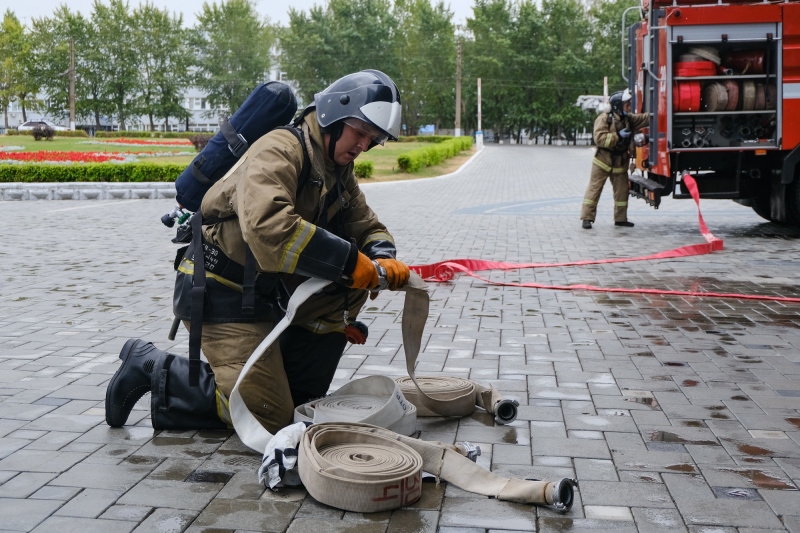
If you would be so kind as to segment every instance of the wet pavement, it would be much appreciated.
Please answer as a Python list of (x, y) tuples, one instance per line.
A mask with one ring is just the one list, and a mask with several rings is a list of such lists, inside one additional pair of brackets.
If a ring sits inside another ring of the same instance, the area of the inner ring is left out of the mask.
[[(0, 201), (0, 383), (0, 532), (226, 532), (239, 531), (338, 532), (633, 531), (750, 532), (800, 529), (800, 303), (696, 296), (568, 291), (493, 286), (465, 276), (432, 287), (431, 308), (417, 374), (458, 376), (489, 383), (520, 402), (519, 419), (509, 426), (496, 426), (485, 412), (460, 420), (418, 419), (422, 439), (450, 442), (468, 440), (481, 445), (480, 464), (504, 476), (546, 479), (574, 477), (581, 483), (576, 504), (568, 514), (476, 496), (444, 483), (425, 482), (421, 500), (409, 508), (378, 514), (347, 513), (318, 503), (301, 489), (270, 492), (257, 484), (258, 457), (228, 431), (157, 432), (150, 427), (148, 396), (136, 406), (126, 427), (112, 430), (104, 422), (104, 393), (126, 339), (139, 336), (180, 355), (188, 352), (188, 337), (182, 330), (175, 341), (166, 340), (171, 321), (173, 234), (158, 219), (173, 208), (171, 199), (114, 199), (83, 193), (72, 200)], [(458, 174), (437, 179), (365, 185), (367, 199), (395, 236), (402, 260), (415, 265), (456, 258), (547, 263), (640, 256), (701, 242), (694, 202), (666, 198), (657, 211), (632, 198), (629, 216), (635, 228), (615, 228), (610, 186), (603, 192), (594, 229), (582, 230), (578, 216), (593, 154), (588, 148), (489, 146)], [(725, 241), (724, 251), (690, 258), (487, 273), (495, 281), (800, 297), (800, 231), (768, 224), (748, 209), (729, 201), (702, 201), (701, 206), (710, 231)], [(371, 332), (366, 345), (347, 348), (332, 387), (369, 374), (405, 375), (399, 325), (402, 297), (384, 293), (361, 313)]]

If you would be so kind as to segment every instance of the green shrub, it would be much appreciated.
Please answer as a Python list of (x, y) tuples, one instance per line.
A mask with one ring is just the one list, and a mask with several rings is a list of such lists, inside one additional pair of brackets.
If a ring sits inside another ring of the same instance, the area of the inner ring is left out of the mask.
[(172, 182), (184, 171), (185, 166), (173, 164), (169, 165), (160, 165), (141, 163), (114, 164), (110, 163), (96, 163), (94, 164), (55, 165), (48, 164), (0, 165), (0, 182), (5, 183), (21, 182), (26, 183), (77, 182)]
[(35, 141), (39, 141), (43, 139), (48, 141), (52, 141), (55, 131), (52, 127), (47, 126), (43, 126), (37, 125), (31, 131)]
[(416, 172), (425, 167), (438, 164), (462, 151), (471, 148), (473, 141), (472, 137), (468, 136), (452, 137), (444, 141), (429, 147), (419, 148), (408, 152), (399, 156), (397, 160), (399, 168), (404, 171), (410, 173)]
[[(78, 129), (79, 130), (72, 131), (68, 130), (64, 131), (55, 131), (55, 137), (76, 137), (89, 138), (87, 131)], [(5, 133), (10, 136), (33, 135), (33, 131), (19, 131), (15, 129), (8, 129)]]
[(374, 165), (372, 161), (360, 161), (355, 163), (354, 168), (354, 172), (356, 177), (360, 179), (367, 179), (371, 178), (374, 172)]
[(198, 152), (202, 151), (213, 137), (213, 134), (194, 134), (189, 139), (192, 143)]
[(455, 137), (450, 136), (432, 135), (418, 135), (416, 136), (401, 136), (398, 138), (398, 142), (419, 142), (440, 143), (449, 140)]
[(198, 135), (198, 133), (210, 134), (212, 136), (216, 133), (212, 132), (162, 132), (140, 131), (100, 131), (96, 133), (96, 137), (105, 138), (117, 138), (121, 137), (130, 138), (167, 138), (165, 139), (178, 138), (191, 139), (192, 136)]
[(66, 130), (68, 131), (56, 131), (56, 137), (79, 137), (88, 138), (89, 136), (86, 130), (78, 129), (74, 131)]

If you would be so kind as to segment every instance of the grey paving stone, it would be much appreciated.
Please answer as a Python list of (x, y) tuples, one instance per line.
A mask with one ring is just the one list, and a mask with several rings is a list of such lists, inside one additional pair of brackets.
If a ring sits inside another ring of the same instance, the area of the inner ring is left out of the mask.
[(192, 522), (196, 515), (194, 512), (180, 511), (172, 509), (157, 509), (152, 513), (133, 531), (138, 531), (142, 533), (154, 531), (163, 532), (181, 532)]
[(25, 498), (30, 496), (53, 479), (56, 474), (44, 473), (28, 473), (24, 472), (17, 475), (6, 482), (0, 488), (0, 498)]
[(642, 508), (634, 507), (632, 511), (636, 524), (637, 530), (641, 533), (672, 532), (687, 531), (682, 518), (676, 509), (646, 508)]
[(62, 505), (62, 502), (45, 500), (34, 500), (0, 497), (0, 522), (3, 528), (13, 531), (30, 531), (49, 516)]
[(473, 527), (525, 530), (526, 531), (534, 531), (536, 526), (536, 519), (530, 505), (517, 504), (491, 499), (457, 498), (449, 499), (445, 498), (440, 518), (440, 526)]
[(177, 509), (196, 510), (204, 509), (224, 485), (217, 483), (191, 483), (188, 490), (183, 487), (187, 486), (182, 482), (150, 480), (143, 480), (130, 489), (118, 500), (119, 504), (158, 507), (168, 502), (170, 507)]
[(192, 525), (206, 527), (214, 527), (220, 529), (233, 529), (263, 531), (285, 531), (289, 526), (292, 518), (299, 507), (299, 503), (263, 501), (243, 501), (220, 499), (215, 499), (208, 504)]
[(582, 499), (585, 505), (670, 508), (675, 507), (665, 486), (658, 484), (648, 484), (644, 486), (640, 483), (604, 481), (587, 481), (580, 481), (580, 487)]
[(409, 533), (413, 532), (426, 533), (436, 533), (439, 519), (439, 512), (413, 509), (414, 510), (401, 510), (403, 509), (392, 512), (386, 533)]
[(777, 515), (800, 515), (800, 491), (792, 490), (759, 490), (759, 493), (766, 502), (767, 502)]

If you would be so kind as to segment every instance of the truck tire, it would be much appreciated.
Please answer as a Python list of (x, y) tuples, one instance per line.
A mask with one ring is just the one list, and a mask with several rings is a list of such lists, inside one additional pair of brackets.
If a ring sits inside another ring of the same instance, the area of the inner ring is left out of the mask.
[(770, 200), (769, 196), (760, 196), (752, 199), (752, 206), (753, 211), (761, 217), (771, 222), (771, 215)]
[(800, 177), (798, 177), (796, 172), (795, 179), (786, 187), (786, 224), (796, 227), (800, 227)]

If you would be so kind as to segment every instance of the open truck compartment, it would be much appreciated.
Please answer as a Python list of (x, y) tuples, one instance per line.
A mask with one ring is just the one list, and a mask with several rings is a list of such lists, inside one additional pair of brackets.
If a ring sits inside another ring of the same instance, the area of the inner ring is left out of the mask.
[(674, 151), (777, 148), (781, 116), (782, 87), (780, 82), (781, 56), (779, 48), (779, 25), (775, 23), (754, 24), (678, 26), (670, 27), (668, 33), (667, 64), (673, 88), (668, 95), (670, 148)]

